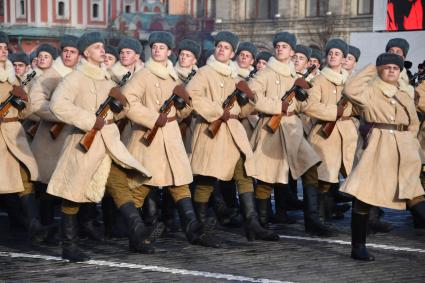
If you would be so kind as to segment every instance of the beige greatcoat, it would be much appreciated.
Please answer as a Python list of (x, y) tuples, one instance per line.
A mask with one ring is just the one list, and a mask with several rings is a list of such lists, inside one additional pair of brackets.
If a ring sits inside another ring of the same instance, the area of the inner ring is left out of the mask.
[[(340, 170), (344, 166), (347, 176), (351, 172), (354, 161), (358, 138), (358, 131), (353, 119), (338, 121), (330, 137), (324, 138), (320, 132), (322, 126), (320, 123), (316, 123), (310, 133), (308, 139), (316, 152), (318, 153), (322, 162), (318, 168), (318, 179), (324, 181), (332, 183), (338, 183)], [(340, 75), (330, 69), (325, 67), (317, 77), (312, 81), (313, 87), (308, 90), (309, 96), (312, 99), (327, 105), (337, 105), (342, 95), (342, 89), (348, 74), (343, 68)], [(345, 111), (344, 115), (351, 113), (352, 106), (349, 102)]]
[[(235, 90), (235, 86), (237, 71), (228, 64), (221, 63), (215, 60), (214, 55), (211, 55), (207, 61), (206, 66), (200, 68), (195, 76), (187, 86), (187, 90), (191, 97), (194, 110), (198, 113), (195, 123), (195, 128), (192, 140), (192, 150), (189, 156), (194, 175), (201, 175), (214, 177), (225, 181), (232, 180), (236, 164), (241, 157), (241, 153), (245, 156), (245, 162), (244, 167), (248, 176), (255, 176), (255, 167), (252, 150), (248, 140), (246, 132), (242, 125), (238, 119), (229, 119), (226, 123), (222, 123), (217, 135), (213, 138), (207, 133), (207, 129), (210, 123), (220, 118), (223, 113), (222, 102)], [(246, 109), (247, 113), (252, 111), (252, 105), (247, 105), (242, 110), (236, 102), (230, 112), (233, 115), (245, 116), (241, 111)]]
[[(20, 162), (29, 170), (31, 179), (33, 181), (38, 179), (38, 171), (37, 164), (29, 146), (23, 126), (19, 121), (14, 122), (0, 123), (0, 194), (22, 192), (24, 189), (20, 171)], [(13, 85), (19, 85), (15, 75), (12, 63), (6, 60), (5, 69), (0, 69), (0, 104), (9, 97)], [(27, 108), (20, 114), (17, 109), (12, 106), (4, 118), (12, 118), (16, 117), (23, 118), (27, 115)]]
[[(419, 150), (419, 143), (416, 137), (418, 132), (419, 124), (412, 95), (397, 87), (384, 82), (376, 77), (377, 71), (375, 65), (368, 65), (346, 84), (344, 91), (353, 104), (359, 107), (363, 110), (365, 122), (408, 125), (408, 131), (400, 131), (386, 130), (374, 128), (370, 134), (368, 146), (363, 152), (359, 162), (341, 187), (341, 191), (345, 192), (354, 196), (358, 199), (371, 205), (396, 209), (406, 209), (406, 201), (424, 194), (419, 177), (421, 169), (421, 160)], [(398, 98), (407, 109), (407, 113), (394, 97)]]
[[(418, 94), (419, 95), (419, 99), (417, 107), (419, 111), (421, 111), (425, 116), (425, 81), (422, 82), (422, 83), (415, 88), (415, 90)], [(423, 121), (420, 126), (420, 129), (418, 134), (418, 138), (420, 143), (423, 156), (425, 156), (425, 124)]]
[[(275, 133), (271, 133), (266, 126), (271, 117), (261, 117), (250, 142), (254, 151), (254, 161), (257, 167), (257, 171), (256, 178), (267, 183), (278, 183), (287, 184), (289, 169), (291, 170), (292, 176), (295, 180), (306, 172), (311, 167), (320, 162), (320, 158), (308, 142), (304, 137), (302, 123), (297, 115), (282, 117), (280, 127)], [(256, 96), (255, 109), (260, 113), (268, 115), (281, 114), (281, 98), (292, 86), (295, 80), (295, 74), (292, 63), (288, 64), (281, 63), (272, 56), (265, 69), (261, 71), (249, 84)], [(290, 112), (306, 112), (320, 119), (332, 121), (336, 119), (336, 106), (329, 106), (308, 100), (302, 103), (299, 102), (294, 98), (288, 110)]]
[[(74, 130), (66, 139), (60, 159), (48, 185), (48, 193), (75, 202), (87, 202), (100, 201), (103, 194), (110, 167), (110, 158), (119, 165), (128, 169), (134, 169), (142, 178), (151, 175), (128, 151), (120, 139), (120, 135), (117, 127), (114, 123), (106, 125), (97, 133), (89, 152), (83, 152), (78, 144), (85, 132), (91, 130), (95, 123), (96, 119), (95, 113), (99, 107), (106, 99), (110, 90), (115, 84), (111, 79), (109, 74), (104, 67), (99, 67), (92, 64), (83, 59), (77, 69), (64, 78), (55, 90), (51, 99), (50, 110), (63, 122), (74, 126)], [(111, 120), (114, 114), (110, 111), (105, 119)], [(145, 180), (140, 180), (139, 186)]]
[(63, 63), (61, 57), (58, 57), (49, 69), (42, 74), (34, 84), (30, 92), (31, 102), (31, 111), (42, 119), (41, 120), (37, 132), (31, 144), (31, 148), (37, 161), (39, 168), (39, 181), (47, 185), (61, 155), (62, 148), (68, 135), (73, 132), (73, 126), (65, 125), (58, 137), (55, 139), (52, 138), (50, 132), (51, 127), (56, 123), (61, 122), (50, 110), (50, 102), (52, 94), (62, 79), (67, 75), (72, 72), (72, 68), (66, 67)]
[[(126, 116), (132, 121), (132, 128), (130, 140), (127, 145), (128, 149), (133, 156), (147, 168), (152, 175), (152, 179), (146, 182), (146, 185), (161, 187), (168, 186), (178, 186), (188, 184), (192, 182), (193, 178), (190, 165), (181, 135), (177, 120), (167, 123), (164, 127), (159, 128), (151, 144), (148, 146), (141, 140), (146, 131), (153, 128), (159, 116), (159, 111), (165, 100), (170, 97), (175, 86), (179, 84), (178, 77), (173, 68), (171, 61), (168, 61), (167, 67), (150, 59), (146, 64), (146, 68), (135, 74), (133, 79), (124, 86), (123, 93), (129, 101), (130, 106)], [(172, 107), (170, 112), (167, 117), (173, 117), (191, 113), (176, 111), (176, 107)]]

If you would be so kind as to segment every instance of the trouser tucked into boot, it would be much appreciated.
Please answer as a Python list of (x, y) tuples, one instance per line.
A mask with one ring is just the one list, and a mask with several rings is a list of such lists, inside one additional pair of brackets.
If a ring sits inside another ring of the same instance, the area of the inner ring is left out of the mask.
[(368, 213), (370, 209), (370, 205), (367, 204), (356, 199), (353, 204), (352, 219), (351, 223), (352, 247), (351, 258), (364, 261), (372, 261), (375, 259), (368, 251), (366, 247), (366, 238), (369, 218)]

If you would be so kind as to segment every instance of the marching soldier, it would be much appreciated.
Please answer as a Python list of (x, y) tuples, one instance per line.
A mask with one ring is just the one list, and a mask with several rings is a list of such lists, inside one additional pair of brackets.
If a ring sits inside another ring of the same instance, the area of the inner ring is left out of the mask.
[(304, 45), (298, 44), (295, 48), (294, 52), (294, 56), (292, 56), (293, 63), (294, 63), (295, 70), (299, 76), (297, 77), (301, 77), (309, 66), (309, 61), (312, 53), (312, 49), (309, 47)]
[[(129, 109), (126, 116), (132, 121), (131, 135), (127, 145), (129, 150), (135, 157), (142, 164), (151, 172), (153, 177), (142, 186), (138, 187), (137, 206), (142, 206), (145, 198), (153, 187), (168, 187), (171, 194), (178, 208), (179, 213), (187, 239), (192, 244), (216, 247), (215, 243), (211, 242), (203, 227), (198, 221), (192, 205), (191, 193), (188, 186), (193, 180), (192, 173), (177, 121), (177, 116), (183, 118), (189, 114), (191, 110), (189, 97), (180, 82), (172, 63), (168, 58), (174, 45), (172, 34), (165, 32), (152, 32), (148, 41), (151, 48), (151, 59), (146, 63), (146, 67), (141, 71), (136, 73), (134, 77), (124, 88), (123, 92), (129, 103)], [(161, 106), (168, 100), (173, 93), (184, 101), (185, 105), (180, 111), (174, 105), (168, 113), (160, 111)], [(154, 127), (157, 132), (150, 140), (145, 137), (148, 131), (154, 131)]]
[(264, 69), (267, 64), (268, 61), (272, 55), (270, 52), (266, 51), (262, 51), (258, 53), (255, 60), (256, 62), (256, 69), (259, 71), (263, 69)]
[(349, 76), (352, 76), (355, 71), (356, 66), (358, 61), (360, 57), (361, 52), (360, 49), (352, 45), (349, 45), (349, 50), (347, 56), (344, 61), (342, 66), (349, 74)]
[[(208, 58), (206, 66), (200, 68), (196, 75), (188, 84), (187, 90), (190, 95), (194, 109), (199, 115), (196, 119), (196, 123), (192, 143), (192, 148), (190, 159), (192, 170), (197, 180), (197, 186), (195, 192), (195, 205), (199, 219), (206, 220), (208, 202), (217, 179), (223, 181), (235, 180), (238, 190), (241, 209), (245, 222), (245, 230), (248, 240), (258, 239), (275, 241), (279, 239), (278, 235), (265, 229), (260, 225), (255, 207), (253, 191), (253, 183), (251, 176), (255, 176), (255, 167), (252, 150), (245, 131), (238, 118), (243, 116), (241, 107), (235, 103), (231, 109), (223, 109), (222, 103), (235, 89), (236, 70), (232, 67), (231, 59), (237, 49), (239, 38), (231, 32), (219, 32), (215, 39), (215, 53)], [(222, 123), (213, 139), (208, 131), (209, 124), (220, 119)], [(252, 105), (246, 105), (244, 110), (249, 114), (252, 110)], [(252, 94), (247, 94), (252, 99)]]
[(345, 94), (353, 104), (361, 108), (366, 121), (370, 127), (370, 131), (368, 135), (368, 144), (353, 172), (347, 178), (340, 190), (355, 196), (352, 218), (352, 248), (351, 257), (356, 260), (371, 261), (375, 259), (369, 254), (365, 245), (369, 210), (371, 205), (403, 210), (407, 207), (421, 220), (425, 221), (425, 204), (424, 191), (419, 179), (422, 165), (419, 146), (416, 136), (419, 125), (411, 89), (399, 84), (400, 73), (403, 68), (403, 58), (396, 54), (384, 53), (377, 57), (376, 66), (368, 65), (348, 82), (344, 89)]
[(313, 78), (320, 74), (320, 72), (322, 65), (323, 55), (321, 51), (317, 49), (313, 48), (312, 47), (312, 51), (309, 62), (309, 66), (314, 65), (316, 65), (316, 67), (312, 72), (307, 78), (307, 81), (311, 82)]
[[(333, 207), (332, 203), (333, 197), (330, 193), (332, 185), (339, 183), (339, 175), (341, 171), (346, 177), (352, 170), (357, 144), (358, 135), (356, 126), (350, 116), (344, 114), (350, 115), (352, 107), (348, 102), (343, 116), (339, 118), (329, 137), (325, 135), (322, 128), (324, 124), (321, 120), (317, 121), (310, 133), (308, 138), (315, 151), (319, 154), (322, 164), (311, 167), (303, 177), (304, 202), (306, 205), (307, 213), (310, 217), (305, 219), (306, 231), (310, 233), (326, 236), (332, 236), (332, 231), (328, 227), (318, 222), (317, 215), (319, 211), (318, 203), (326, 209)], [(330, 39), (326, 45), (326, 67), (321, 70), (321, 72), (312, 82), (313, 87), (308, 90), (309, 98), (318, 101), (327, 105), (344, 105), (340, 102), (342, 95), (342, 90), (349, 73), (342, 68), (343, 59), (348, 55), (348, 44), (340, 39)], [(331, 211), (325, 211), (325, 215), (331, 215)]]
[[(10, 55), (10, 60), (14, 66), (15, 74), (20, 83), (24, 81), (26, 77), (26, 76), (31, 69), (29, 59), (27, 55), (23, 52), (18, 52)], [(23, 87), (26, 88), (26, 87), (27, 86)]]
[[(319, 163), (320, 159), (304, 137), (301, 122), (295, 113), (306, 112), (320, 119), (335, 121), (338, 113), (336, 105), (328, 107), (324, 104), (307, 102), (299, 103), (295, 100), (282, 102), (281, 97), (294, 85), (296, 74), (291, 60), (296, 44), (296, 39), (293, 34), (285, 32), (276, 33), (272, 41), (275, 48), (275, 56), (271, 57), (265, 69), (249, 82), (250, 88), (255, 94), (255, 108), (260, 114), (260, 120), (254, 132), (251, 142), (254, 153), (254, 161), (257, 167), (255, 176), (257, 180), (256, 197), (260, 219), (263, 225), (267, 224), (267, 206), (273, 187), (279, 184), (277, 189), (287, 189), (289, 170), (291, 170), (292, 176), (295, 180), (302, 175), (310, 168)], [(285, 113), (276, 132), (268, 131), (267, 124), (273, 116), (281, 113)], [(300, 78), (295, 82), (299, 84), (309, 84)]]
[[(73, 131), (73, 127), (63, 124), (50, 110), (50, 101), (53, 93), (58, 85), (64, 77), (71, 73), (80, 60), (80, 56), (77, 44), (78, 38), (70, 35), (65, 35), (61, 40), (60, 44), (61, 52), (60, 56), (56, 58), (51, 67), (44, 71), (44, 72), (34, 84), (30, 92), (31, 102), (31, 112), (40, 118), (40, 124), (31, 144), (31, 147), (39, 167), (39, 177), (37, 187), (40, 191), (41, 211), (41, 220), (44, 225), (54, 223), (54, 208), (55, 198), (46, 193), (47, 187), (61, 154), (62, 148), (68, 136)], [(85, 205), (85, 211), (79, 214), (82, 221), (81, 229), (85, 232), (92, 238), (99, 240), (101, 236), (94, 226), (93, 219), (88, 219), (88, 211), (93, 211), (96, 207), (88, 208), (89, 205)], [(61, 131), (53, 137), (51, 131), (52, 127), (62, 127)]]
[(12, 105), (7, 111), (7, 103), (2, 104), (0, 120), (0, 166), (1, 170), (0, 179), (0, 194), (10, 194), (17, 193), (20, 198), (23, 210), (27, 219), (28, 234), (31, 240), (42, 240), (47, 236), (48, 230), (40, 224), (39, 213), (35, 197), (33, 181), (37, 180), (39, 174), (37, 164), (26, 137), (24, 129), (19, 120), (27, 116), (29, 112), (27, 104), (28, 100), (27, 94), (19, 84), (14, 72), (14, 68), (12, 64), (8, 59), (8, 45), (9, 41), (8, 36), (4, 33), (0, 31), (0, 102), (2, 103), (12, 95), (18, 100), (19, 104), (25, 104), (25, 109), (20, 111)]
[[(115, 202), (120, 211), (127, 221), (129, 228), (129, 247), (131, 251), (143, 253), (153, 253), (154, 230), (146, 229), (135, 206), (127, 179), (127, 173), (139, 176), (139, 180), (132, 185), (141, 185), (150, 175), (146, 169), (130, 154), (120, 139), (120, 135), (117, 126), (113, 122), (113, 113), (109, 110), (104, 118), (95, 113), (108, 96), (113, 97), (115, 104), (126, 105), (126, 100), (115, 85), (106, 69), (102, 67), (105, 55), (104, 46), (104, 40), (99, 32), (91, 32), (83, 35), (78, 41), (78, 49), (83, 58), (77, 68), (65, 77), (54, 91), (50, 104), (50, 109), (61, 122), (68, 124), (72, 127), (72, 132), (67, 138), (63, 147), (61, 156), (48, 184), (48, 193), (63, 199), (61, 208), (62, 214), (61, 220), (63, 237), (62, 244), (62, 257), (71, 261), (85, 261), (89, 258), (78, 246), (77, 221), (77, 214), (82, 203), (88, 203), (99, 202), (102, 198), (107, 182), (113, 184), (108, 186)], [(87, 152), (87, 146), (82, 147), (80, 141), (88, 131), (94, 131), (95, 136), (92, 143)], [(108, 178), (110, 171), (114, 171), (114, 178)]]
[(115, 63), (111, 69), (112, 79), (117, 82), (121, 80), (124, 75), (129, 71), (130, 71), (132, 75), (141, 70), (143, 66), (140, 61), (140, 53), (142, 52), (142, 48), (141, 43), (137, 40), (133, 38), (129, 37), (124, 37), (126, 38), (121, 39), (117, 47), (119, 56), (119, 61)]
[[(385, 49), (385, 52), (396, 54), (400, 56), (405, 60), (407, 56), (409, 49), (410, 45), (409, 45), (408, 41), (402, 38), (393, 38), (388, 41), (388, 42)], [(404, 84), (405, 83), (409, 84), (410, 81), (407, 72), (405, 68), (402, 69), (400, 76), (400, 80), (402, 80)]]
[(111, 45), (106, 45), (105, 50), (105, 59), (104, 63), (107, 68), (108, 69), (112, 68), (114, 65), (119, 59), (119, 54), (117, 48)]

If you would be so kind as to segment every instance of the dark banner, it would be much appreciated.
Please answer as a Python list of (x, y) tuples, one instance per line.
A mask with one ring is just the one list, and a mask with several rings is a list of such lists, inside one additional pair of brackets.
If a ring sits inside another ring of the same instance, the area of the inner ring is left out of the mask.
[(425, 29), (425, 19), (424, 14), (425, 0), (388, 0), (387, 6), (386, 31), (396, 31), (417, 30), (421, 30)]

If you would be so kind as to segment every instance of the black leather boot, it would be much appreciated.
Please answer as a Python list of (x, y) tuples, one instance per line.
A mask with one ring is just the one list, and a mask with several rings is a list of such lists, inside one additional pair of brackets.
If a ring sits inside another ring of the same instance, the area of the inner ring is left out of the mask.
[(393, 228), (392, 224), (381, 220), (379, 216), (379, 208), (373, 205), (370, 209), (369, 214), (368, 229), (368, 233), (374, 234), (377, 233), (386, 233), (390, 232)]
[(255, 209), (254, 198), (254, 192), (248, 192), (239, 195), (239, 199), (241, 207), (241, 211), (245, 221), (245, 231), (248, 241), (252, 241), (256, 239), (260, 240), (271, 241), (279, 241), (279, 236), (272, 231), (263, 228), (259, 222), (257, 213)]
[(35, 197), (34, 193), (30, 193), (21, 197), (20, 198), (22, 204), (22, 208), (24, 211), (27, 218), (27, 223), (29, 238), (33, 241), (44, 241), (50, 233), (54, 233), (56, 226), (54, 224), (45, 226), (40, 223), (39, 216), (39, 211)]
[[(204, 224), (207, 222), (208, 216), (208, 211), (209, 203), (195, 202), (194, 203), (194, 207), (196, 212), (197, 220), (203, 224)], [(179, 213), (180, 215), (180, 212)]]
[(368, 214), (360, 214), (353, 212), (352, 215), (351, 227), (352, 231), (351, 230), (352, 240), (352, 248), (351, 257), (354, 259), (364, 261), (372, 261), (375, 259), (373, 255), (369, 254), (369, 253), (366, 247), (366, 237), (369, 217)]
[(410, 208), (413, 218), (414, 224), (414, 228), (417, 229), (425, 229), (425, 202), (421, 202)]
[(222, 225), (234, 227), (239, 227), (242, 225), (241, 216), (237, 208), (232, 208), (228, 207), (223, 197), (221, 189), (218, 187), (216, 185), (212, 193), (211, 202), (212, 202), (215, 214), (220, 224)]
[(95, 203), (85, 203), (80, 205), (80, 209), (78, 213), (79, 228), (80, 230), (79, 234), (82, 239), (87, 237), (92, 240), (100, 242), (104, 240), (104, 233), (102, 225), (96, 220), (97, 212)]
[(288, 207), (292, 207), (293, 210), (298, 209), (302, 209), (302, 202), (299, 201), (297, 197), (294, 196), (288, 185), (280, 184), (275, 184), (274, 189), (275, 210), (276, 210), (273, 220), (274, 223), (292, 224), (296, 223), (296, 220), (287, 214)]
[(11, 194), (4, 194), (0, 195), (0, 207), (8, 214), (9, 220), (9, 225), (12, 232), (25, 232), (27, 225), (26, 220), (22, 212), (22, 205), (20, 199), (16, 193)]
[(129, 249), (134, 252), (147, 254), (151, 254), (155, 252), (154, 245), (155, 240), (160, 237), (164, 229), (164, 225), (160, 222), (151, 227), (147, 228), (144, 224), (142, 220), (138, 211), (133, 202), (128, 202), (121, 206), (119, 210), (126, 220), (129, 228)]
[(174, 200), (168, 188), (164, 188), (162, 194), (162, 219), (166, 227), (168, 232), (176, 232), (181, 231), (180, 224), (180, 222), (178, 221), (176, 205), (175, 206)]
[(105, 234), (105, 238), (109, 239), (116, 238), (128, 238), (128, 228), (126, 222), (124, 218), (116, 206), (111, 196), (106, 195), (102, 200), (102, 212), (104, 227)]
[(145, 199), (144, 202), (142, 209), (143, 213), (142, 212), (144, 224), (148, 226), (151, 226), (158, 222), (159, 215), (158, 211), (159, 197), (159, 189), (157, 188), (151, 188), (150, 192), (149, 193)]
[(185, 198), (178, 201), (177, 205), (181, 221), (182, 221), (184, 231), (188, 240), (191, 244), (204, 246), (216, 248), (220, 247), (219, 243), (211, 236), (211, 232), (213, 231), (215, 223), (211, 223), (207, 220), (203, 225), (197, 220), (195, 212), (193, 208), (192, 202), (192, 198)]
[(260, 199), (256, 198), (255, 200), (256, 202), (256, 206), (257, 208), (259, 221), (262, 227), (266, 228), (268, 226), (269, 220), (269, 214), (270, 202), (270, 198), (266, 199)]
[(318, 191), (314, 186), (303, 185), (304, 203), (304, 220), (305, 230), (308, 234), (326, 237), (330, 237), (334, 234), (331, 228), (326, 226), (320, 221), (319, 212), (319, 198)]
[(88, 255), (87, 255), (79, 248), (78, 243), (78, 231), (77, 215), (70, 215), (62, 213), (61, 223), (62, 229), (62, 258), (68, 260), (72, 262), (81, 262), (86, 261), (90, 259)]

